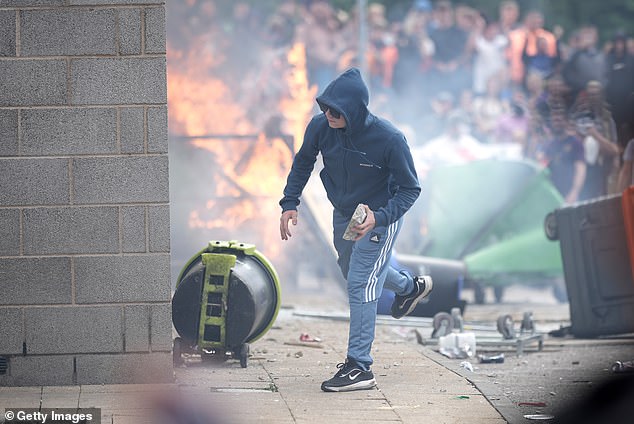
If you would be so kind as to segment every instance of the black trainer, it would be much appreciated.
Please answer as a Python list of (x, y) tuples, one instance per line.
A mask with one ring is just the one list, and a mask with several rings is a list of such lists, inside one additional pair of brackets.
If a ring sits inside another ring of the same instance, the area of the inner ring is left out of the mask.
[(332, 378), (322, 383), (321, 389), (326, 392), (338, 392), (358, 390), (371, 389), (377, 384), (373, 374), (371, 370), (365, 371), (361, 369), (353, 360), (348, 359), (343, 363), (336, 364), (339, 369)]
[(419, 302), (431, 293), (433, 286), (433, 282), (431, 276), (414, 276), (414, 291), (408, 295), (402, 296), (396, 295), (391, 308), (391, 314), (393, 317), (398, 319), (411, 313)]

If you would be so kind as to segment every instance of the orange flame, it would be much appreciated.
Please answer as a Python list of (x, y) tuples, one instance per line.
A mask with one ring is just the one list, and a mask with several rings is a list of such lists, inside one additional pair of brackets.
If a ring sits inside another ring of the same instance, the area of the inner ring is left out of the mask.
[(168, 45), (167, 53), (169, 58), (168, 65), (168, 94), (170, 130), (174, 133), (188, 135), (199, 135), (211, 133), (248, 133), (254, 130), (244, 115), (243, 108), (232, 100), (230, 88), (219, 79), (213, 77), (213, 69), (220, 64), (211, 54), (202, 54), (196, 49), (186, 52), (173, 49)]
[(304, 130), (312, 111), (317, 90), (317, 85), (309, 86), (308, 83), (305, 46), (301, 43), (295, 43), (292, 49), (288, 52), (287, 59), (290, 66), (287, 78), (290, 96), (281, 99), (280, 104), (280, 108), (284, 113), (285, 117), (289, 124), (289, 128), (294, 138), (295, 146), (295, 151), (297, 151), (301, 145)]
[(281, 137), (265, 135), (264, 131), (254, 129), (257, 125), (246, 117), (245, 108), (236, 102), (229, 87), (213, 74), (220, 61), (210, 54), (202, 55), (195, 49), (188, 53), (168, 48), (168, 93), (170, 128), (171, 133), (191, 136), (217, 134), (258, 134), (256, 138), (193, 138), (190, 145), (212, 153), (214, 160), (210, 167), (208, 200), (190, 212), (188, 222), (189, 228), (205, 231), (228, 230), (233, 238), (256, 244), (267, 256), (276, 257), (279, 253), (279, 243), (270, 243), (279, 238), (276, 222), (280, 213), (277, 201), (281, 196), (287, 174), (291, 166), (292, 156), (301, 143), (304, 129), (310, 117), (317, 88), (308, 86), (304, 45), (297, 43), (288, 52), (282, 75), (285, 93), (279, 101), (278, 108), (283, 117), (282, 124), (284, 132), (289, 132), (294, 138), (293, 153)]

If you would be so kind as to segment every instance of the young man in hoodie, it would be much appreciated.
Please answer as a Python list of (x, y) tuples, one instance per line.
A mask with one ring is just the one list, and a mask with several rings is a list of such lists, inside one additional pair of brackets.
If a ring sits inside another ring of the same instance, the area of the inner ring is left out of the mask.
[[(313, 169), (317, 156), (321, 153), (324, 167), (319, 174), (333, 208), (334, 245), (338, 255), (338, 264), (347, 282), (350, 317), (347, 357), (333, 377), (322, 383), (321, 390), (332, 392), (369, 389), (375, 386), (376, 381), (370, 368), (373, 362), (370, 352), (374, 338), (378, 299), (384, 286), (396, 293), (391, 313), (397, 319), (412, 312), (418, 302), (430, 294), (433, 282), (429, 276), (412, 276), (405, 270), (396, 270), (389, 265), (391, 251), (402, 224), (403, 216), (420, 194), (420, 187), (409, 148), (404, 135), (390, 123), (368, 111), (369, 93), (358, 69), (353, 68), (346, 71), (330, 83), (316, 100), (323, 113), (313, 117), (306, 129), (302, 146), (295, 157), (280, 204), (282, 211), (280, 222), (281, 239), (287, 240), (291, 235), (288, 223), (297, 224), (299, 199)], [(365, 222), (353, 227), (357, 237), (349, 241), (342, 237), (358, 204), (366, 210)]]

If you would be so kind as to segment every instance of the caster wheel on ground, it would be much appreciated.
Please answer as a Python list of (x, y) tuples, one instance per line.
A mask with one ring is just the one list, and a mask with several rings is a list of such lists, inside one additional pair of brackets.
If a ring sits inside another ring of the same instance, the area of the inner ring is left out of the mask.
[(449, 313), (443, 312), (439, 312), (434, 315), (433, 322), (433, 327), (432, 338), (440, 337), (445, 336), (451, 333), (454, 327), (454, 321), (453, 317)]
[(544, 229), (546, 236), (549, 240), (554, 241), (558, 240), (558, 231), (555, 213), (551, 212), (546, 215), (544, 223)]
[(497, 320), (497, 329), (502, 335), (504, 339), (511, 339), (515, 338), (515, 333), (513, 320), (511, 315), (500, 315)]
[(174, 366), (178, 367), (184, 363), (182, 356), (182, 340), (179, 336), (173, 340), (173, 352), (172, 350), (173, 358), (173, 362)]
[(238, 353), (239, 358), (241, 367), (243, 368), (247, 368), (248, 364), (248, 358), (250, 350), (250, 345), (245, 343), (240, 346)]

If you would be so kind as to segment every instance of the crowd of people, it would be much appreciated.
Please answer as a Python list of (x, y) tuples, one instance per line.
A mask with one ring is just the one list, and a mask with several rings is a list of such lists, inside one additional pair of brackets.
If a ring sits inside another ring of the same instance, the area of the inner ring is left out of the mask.
[[(217, 20), (216, 40), (226, 40), (233, 52), (227, 59), (227, 78), (237, 86), (262, 79), (247, 77), (255, 72), (263, 73), (284, 58), (283, 52), (298, 41), (305, 45), (309, 82), (317, 86), (319, 92), (338, 74), (353, 66), (361, 66), (370, 89), (372, 110), (389, 119), (406, 134), (422, 176), (428, 167), (492, 156), (528, 159), (549, 167), (554, 184), (568, 203), (618, 192), (633, 183), (634, 129), (634, 38), (617, 29), (609, 39), (601, 41), (597, 27), (587, 24), (566, 33), (560, 25), (545, 29), (544, 15), (538, 10), (521, 10), (515, 0), (502, 0), (495, 16), (489, 16), (473, 8), (443, 0), (414, 0), (407, 9), (390, 10), (381, 4), (369, 2), (365, 23), (367, 42), (362, 57), (359, 53), (361, 42), (358, 10), (338, 11), (326, 0), (288, 0), (281, 3), (272, 14), (255, 13), (253, 8), (242, 2), (235, 3), (233, 19), (228, 21)], [(215, 11), (211, 0), (189, 0), (200, 25), (209, 25), (203, 18), (206, 11)], [(280, 94), (273, 90), (275, 75), (268, 72), (270, 84), (268, 91), (252, 101), (254, 108), (262, 106), (263, 96)]]

